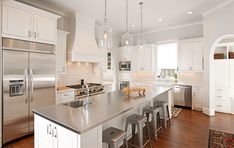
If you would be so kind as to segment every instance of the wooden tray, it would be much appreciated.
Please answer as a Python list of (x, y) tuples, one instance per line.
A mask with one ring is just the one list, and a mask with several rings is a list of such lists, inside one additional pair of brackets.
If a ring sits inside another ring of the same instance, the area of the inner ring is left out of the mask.
[(131, 94), (136, 93), (138, 93), (139, 96), (144, 96), (145, 94), (146, 89), (144, 88), (137, 87), (133, 88), (132, 88), (127, 87), (123, 89), (122, 92), (128, 96), (131, 96)]

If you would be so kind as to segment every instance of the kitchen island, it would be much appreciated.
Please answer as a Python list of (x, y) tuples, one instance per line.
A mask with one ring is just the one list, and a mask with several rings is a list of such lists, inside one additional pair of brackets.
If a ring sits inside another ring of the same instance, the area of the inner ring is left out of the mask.
[(61, 104), (53, 105), (33, 110), (35, 118), (34, 130), (35, 132), (35, 148), (48, 148), (52, 147), (59, 148), (102, 148), (102, 131), (108, 127), (112, 126), (123, 129), (125, 125), (126, 117), (133, 113), (141, 113), (142, 108), (147, 105), (152, 104), (153, 100), (163, 100), (168, 101), (170, 106), (171, 87), (153, 87), (147, 89), (145, 96), (133, 96), (129, 98), (120, 91), (115, 91), (113, 92), (90, 97), (89, 100), (91, 104), (79, 108), (75, 108)]

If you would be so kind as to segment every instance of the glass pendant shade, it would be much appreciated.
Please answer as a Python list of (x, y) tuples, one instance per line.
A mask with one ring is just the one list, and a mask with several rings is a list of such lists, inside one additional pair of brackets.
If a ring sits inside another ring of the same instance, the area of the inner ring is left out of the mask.
[(112, 46), (112, 28), (108, 25), (107, 24), (107, 0), (105, 0), (105, 10), (104, 21), (103, 25), (99, 28), (99, 47), (105, 49), (111, 48)]
[(99, 30), (99, 47), (104, 48), (102, 49), (107, 49), (112, 47), (112, 28), (109, 26), (104, 24), (104, 25), (101, 26)]
[(122, 46), (132, 46), (133, 44), (133, 36), (131, 35), (132, 34), (126, 33), (122, 35)]

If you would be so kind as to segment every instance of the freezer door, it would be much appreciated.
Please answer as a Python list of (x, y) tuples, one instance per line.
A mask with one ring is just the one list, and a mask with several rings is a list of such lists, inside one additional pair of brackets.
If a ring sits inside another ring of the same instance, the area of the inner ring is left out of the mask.
[(28, 82), (27, 84), (28, 76), (28, 53), (26, 52), (20, 52), (3, 50), (3, 143), (5, 143), (28, 134), (29, 130), (28, 111), (29, 106), (28, 103)]
[(33, 109), (50, 105), (55, 104), (55, 55), (53, 54), (33, 53), (30, 53), (29, 57), (30, 61), (29, 76), (30, 87), (29, 91), (30, 97), (30, 131), (33, 131), (33, 118), (32, 109)]

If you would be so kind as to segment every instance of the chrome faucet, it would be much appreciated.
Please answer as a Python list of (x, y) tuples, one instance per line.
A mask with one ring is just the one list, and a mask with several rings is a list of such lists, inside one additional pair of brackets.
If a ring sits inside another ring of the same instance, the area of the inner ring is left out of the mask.
[[(86, 97), (85, 103), (87, 105), (89, 104), (89, 96), (90, 96), (90, 93), (89, 94), (90, 90), (88, 86), (88, 84), (85, 84), (82, 86), (84, 90), (85, 89), (86, 90), (87, 97)], [(84, 87), (86, 87), (84, 88)], [(86, 89), (85, 88), (86, 88)]]

